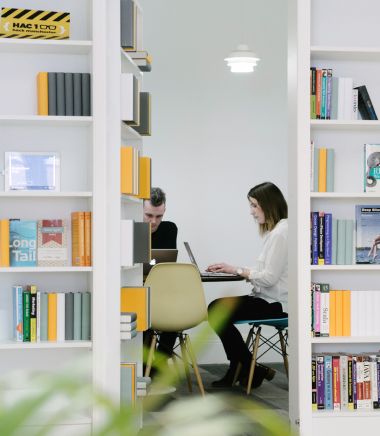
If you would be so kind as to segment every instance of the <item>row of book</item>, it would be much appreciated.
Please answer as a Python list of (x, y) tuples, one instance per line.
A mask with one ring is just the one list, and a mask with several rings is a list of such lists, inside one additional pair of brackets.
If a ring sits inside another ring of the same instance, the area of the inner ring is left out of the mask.
[(29, 285), (25, 287), (18, 285), (12, 286), (13, 306), (13, 326), (14, 340), (18, 342), (62, 341), (71, 340), (85, 340), (87, 341), (91, 339), (91, 292), (40, 292), (35, 285)]
[(320, 211), (311, 211), (310, 223), (311, 245), (310, 249), (311, 255), (311, 265), (348, 265), (353, 264), (354, 238), (354, 221), (347, 219), (333, 219), (332, 213)]
[(366, 353), (355, 355), (350, 355), (337, 353), (335, 354), (313, 354), (311, 364), (312, 386), (312, 410), (346, 411), (379, 409), (380, 399), (380, 355), (376, 353)]
[(362, 120), (377, 120), (377, 116), (365, 85), (359, 86), (354, 88), (352, 78), (334, 77), (332, 69), (311, 67), (310, 70), (310, 115), (311, 119), (326, 119), (349, 120), (359, 119), (359, 112)]
[(122, 287), (120, 295), (120, 306), (121, 314), (132, 313), (136, 314), (136, 326), (135, 328), (136, 332), (140, 332), (145, 331), (150, 327), (150, 287)]
[(126, 340), (131, 339), (137, 335), (137, 314), (134, 312), (121, 312), (120, 317), (120, 336), (121, 340)]
[(151, 167), (152, 165), (151, 158), (144, 156), (140, 156), (140, 153), (138, 149), (132, 146), (122, 146), (120, 150), (121, 176), (121, 193), (127, 195), (131, 195), (141, 199), (149, 199), (151, 190), (151, 175), (152, 171)]
[(37, 115), (66, 116), (91, 116), (91, 77), (90, 73), (39, 72), (37, 75)]
[[(68, 265), (67, 228), (67, 220), (61, 219), (23, 220), (17, 219), (2, 219), (0, 222), (0, 267), (22, 267), (45, 266), (54, 267)], [(91, 266), (91, 230), (92, 222), (91, 212), (87, 211), (77, 211), (71, 213), (71, 227), (72, 261), (72, 266)]]
[(137, 222), (133, 220), (121, 220), (121, 266), (124, 267), (132, 266), (138, 263), (149, 263), (151, 260), (151, 236), (150, 223), (141, 222)]
[(144, 92), (140, 91), (140, 81), (131, 73), (121, 73), (121, 120), (133, 128), (142, 136), (151, 136), (151, 94), (148, 92)]
[(334, 192), (334, 174), (335, 154), (334, 149), (321, 147), (321, 148), (315, 147), (313, 140), (311, 143), (311, 186), (310, 188), (311, 192)]
[(380, 326), (378, 322), (378, 316), (377, 309), (380, 305), (380, 290), (353, 291), (349, 290), (334, 290), (330, 289), (330, 285), (326, 283), (312, 283), (311, 288), (311, 312), (312, 316), (311, 325), (312, 337), (346, 336), (357, 337), (363, 336), (367, 337), (380, 335)]
[(151, 377), (137, 377), (137, 362), (121, 362), (120, 371), (121, 369), (120, 378), (120, 401), (121, 405), (127, 407), (131, 406), (135, 406), (137, 397), (142, 397), (147, 395), (148, 390), (151, 383)]

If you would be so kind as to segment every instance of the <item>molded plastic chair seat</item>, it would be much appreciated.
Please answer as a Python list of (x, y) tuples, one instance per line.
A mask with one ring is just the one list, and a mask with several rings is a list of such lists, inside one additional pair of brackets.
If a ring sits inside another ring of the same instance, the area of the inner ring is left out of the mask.
[[(252, 351), (252, 357), (247, 388), (247, 394), (250, 394), (256, 364), (258, 359), (271, 350), (273, 350), (282, 355), (285, 369), (288, 378), (288, 357), (287, 353), (288, 337), (288, 317), (286, 317), (267, 319), (245, 320), (234, 321), (235, 325), (247, 324), (251, 325), (246, 342), (247, 347)], [(275, 328), (276, 332), (268, 338), (265, 337), (261, 334), (262, 326), (267, 326)], [(266, 344), (267, 349), (258, 356), (257, 357), (258, 349)], [(241, 368), (240, 363), (235, 374), (234, 381), (238, 379)]]

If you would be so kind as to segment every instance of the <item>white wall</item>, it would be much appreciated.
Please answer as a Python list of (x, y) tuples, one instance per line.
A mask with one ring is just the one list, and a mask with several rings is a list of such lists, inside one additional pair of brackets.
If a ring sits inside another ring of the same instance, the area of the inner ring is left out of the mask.
[[(184, 240), (189, 240), (201, 268), (213, 262), (224, 261), (239, 265), (252, 265), (260, 252), (261, 242), (256, 226), (250, 215), (246, 195), (251, 187), (264, 181), (274, 181), (287, 196), (287, 129), (286, 122), (287, 16), (286, 1), (280, 0), (255, 1), (207, 0), (140, 0), (144, 13), (144, 45), (153, 58), (152, 72), (144, 74), (143, 89), (152, 93), (152, 136), (144, 141), (144, 154), (153, 157), (153, 186), (161, 186), (167, 192), (167, 210), (166, 219), (175, 221), (179, 228), (178, 244), (180, 249), (179, 260), (188, 261), (183, 245)], [(246, 42), (261, 60), (254, 74), (240, 75), (231, 73), (223, 60), (238, 44)], [(233, 283), (205, 284), (206, 297), (209, 302), (220, 296), (246, 294), (251, 290), (245, 282)], [(198, 360), (205, 362), (225, 362), (226, 358), (218, 339), (214, 334), (208, 341), (208, 347)]]

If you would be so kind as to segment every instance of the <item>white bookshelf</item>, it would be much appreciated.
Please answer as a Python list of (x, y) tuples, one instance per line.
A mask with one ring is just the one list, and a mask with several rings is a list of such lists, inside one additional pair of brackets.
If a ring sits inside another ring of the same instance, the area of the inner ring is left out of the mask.
[(92, 49), (92, 41), (81, 41), (63, 40), (61, 41), (37, 40), (3, 39), (0, 42), (0, 53), (21, 53), (30, 52), (46, 54), (90, 54)]
[(43, 126), (50, 127), (48, 126), (57, 127), (87, 127), (91, 125), (92, 121), (92, 117), (78, 116), (79, 117), (63, 116), (50, 116), (28, 115), (27, 116), (21, 115), (0, 115), (0, 125), (9, 126), (13, 125), (18, 126), (36, 126), (38, 127)]
[[(310, 265), (310, 211), (317, 210), (332, 212), (335, 218), (355, 219), (355, 204), (380, 204), (380, 195), (363, 193), (363, 147), (365, 143), (380, 143), (380, 122), (363, 120), (310, 120), (310, 86), (309, 67), (332, 68), (334, 77), (353, 77), (354, 86), (366, 85), (376, 111), (380, 113), (380, 48), (377, 44), (380, 39), (379, 27), (373, 25), (374, 17), (380, 13), (380, 5), (376, 2), (366, 0), (359, 5), (353, 0), (349, 0), (343, 3), (337, 0), (290, 0), (289, 5), (289, 68), (288, 72), (289, 120), (289, 190), (289, 219), (290, 229), (289, 262), (290, 336), (292, 344), (290, 355), (290, 388), (289, 411), (291, 424), (301, 436), (334, 435), (338, 433), (350, 436), (363, 432), (376, 432), (380, 424), (380, 415), (377, 410), (344, 412), (311, 411), (311, 353), (342, 353), (379, 352), (380, 337), (342, 337), (312, 338), (310, 332), (310, 282), (330, 283), (333, 289), (367, 290), (378, 288), (379, 265)], [(312, 139), (317, 146), (335, 148), (335, 193), (310, 193), (310, 154), (308, 145)]]

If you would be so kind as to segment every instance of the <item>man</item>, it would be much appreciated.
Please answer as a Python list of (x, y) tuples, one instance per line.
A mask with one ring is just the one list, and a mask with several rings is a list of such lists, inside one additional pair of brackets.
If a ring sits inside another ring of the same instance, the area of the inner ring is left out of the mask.
[[(144, 200), (143, 206), (144, 222), (149, 222), (151, 225), (151, 245), (152, 249), (177, 249), (177, 237), (178, 229), (175, 223), (168, 221), (163, 221), (163, 217), (166, 209), (166, 196), (164, 191), (157, 187), (151, 188), (151, 195), (150, 200)], [(163, 358), (155, 358), (155, 367), (162, 367), (167, 364), (167, 360), (172, 356), (173, 350), (177, 335), (175, 332), (163, 332), (160, 336), (157, 350)], [(149, 330), (144, 333), (144, 345), (149, 348), (152, 338), (152, 331)], [(154, 375), (155, 369), (153, 366), (151, 375)]]

